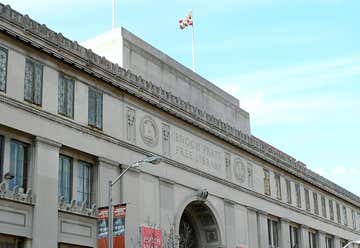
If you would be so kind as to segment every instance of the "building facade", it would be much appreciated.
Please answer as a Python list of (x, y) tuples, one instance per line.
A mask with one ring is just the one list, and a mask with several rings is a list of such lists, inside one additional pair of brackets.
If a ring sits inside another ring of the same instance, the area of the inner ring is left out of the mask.
[[(143, 225), (156, 227), (163, 232), (164, 247), (289, 248), (341, 248), (347, 241), (360, 239), (360, 198), (310, 170), (301, 162), (284, 153), (251, 134), (249, 114), (240, 107), (238, 100), (124, 29), (118, 29), (80, 45), (57, 33), (4, 5), (0, 4), (0, 242), (0, 248), (97, 247), (97, 208), (107, 205), (108, 181), (115, 179), (128, 164), (154, 154), (164, 157), (160, 165), (131, 169), (113, 189), (113, 202), (127, 202), (126, 231), (126, 247), (139, 247), (139, 227)], [(112, 62), (83, 46), (89, 47), (112, 60)]]

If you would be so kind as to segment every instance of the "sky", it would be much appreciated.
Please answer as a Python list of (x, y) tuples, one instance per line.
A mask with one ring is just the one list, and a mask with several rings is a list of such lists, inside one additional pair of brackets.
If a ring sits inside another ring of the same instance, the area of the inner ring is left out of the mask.
[[(306, 164), (311, 169), (360, 196), (360, 146), (356, 143), (360, 141), (360, 14), (360, 0), (224, 0), (220, 1), (198, 0), (117, 0), (116, 17), (116, 26), (122, 26), (188, 67), (192, 67), (191, 46), (191, 29), (179, 30), (178, 19), (186, 16), (189, 10), (193, 9), (194, 19), (196, 65), (197, 73), (238, 98), (241, 107), (250, 113), (252, 134), (271, 144)], [(71, 39), (81, 42), (111, 29), (112, 15), (112, 0), (1, 0), (6, 4)]]

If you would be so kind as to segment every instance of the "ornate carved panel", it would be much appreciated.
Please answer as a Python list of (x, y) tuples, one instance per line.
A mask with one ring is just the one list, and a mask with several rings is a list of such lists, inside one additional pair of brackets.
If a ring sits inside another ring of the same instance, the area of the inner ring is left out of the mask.
[(162, 152), (164, 156), (170, 156), (170, 129), (169, 125), (163, 123), (162, 126)]
[(127, 140), (133, 143), (137, 142), (136, 141), (136, 115), (135, 110), (129, 107), (127, 107), (126, 115), (127, 119), (127, 128), (126, 126), (127, 134)]
[(151, 117), (147, 115), (142, 118), (140, 124), (140, 131), (141, 137), (144, 143), (149, 146), (152, 147), (153, 147), (157, 146), (159, 138), (159, 132), (158, 127), (154, 119)]
[(246, 177), (246, 168), (245, 164), (243, 160), (239, 158), (235, 158), (234, 161), (233, 169), (235, 178), (238, 182), (243, 183), (245, 181)]

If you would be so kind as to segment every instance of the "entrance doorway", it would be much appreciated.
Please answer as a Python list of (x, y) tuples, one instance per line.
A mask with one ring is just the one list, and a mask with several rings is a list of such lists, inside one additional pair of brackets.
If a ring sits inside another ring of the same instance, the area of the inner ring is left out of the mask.
[(218, 224), (214, 215), (210, 208), (202, 201), (195, 201), (187, 205), (181, 217), (179, 229), (180, 242), (179, 243), (179, 248), (215, 248), (220, 247), (221, 241), (220, 236), (220, 232)]

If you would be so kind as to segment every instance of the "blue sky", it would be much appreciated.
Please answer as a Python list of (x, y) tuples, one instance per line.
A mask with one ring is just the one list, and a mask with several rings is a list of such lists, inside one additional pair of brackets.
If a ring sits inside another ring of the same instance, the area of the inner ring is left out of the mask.
[[(191, 68), (191, 30), (178, 30), (178, 19), (184, 17), (191, 8), (194, 12), (197, 69), (198, 73), (239, 98), (241, 107), (250, 112), (253, 134), (270, 143), (307, 164), (310, 168), (360, 196), (360, 164), (359, 160), (360, 122), (360, 33), (359, 29), (360, 17), (360, 0), (225, 0), (219, 1), (191, 0), (117, 0), (117, 24), (124, 27), (185, 65)], [(36, 20), (74, 40), (83, 41), (111, 29), (111, 0), (51, 0), (8, 0), (2, 2), (10, 5), (18, 11), (28, 14)]]

